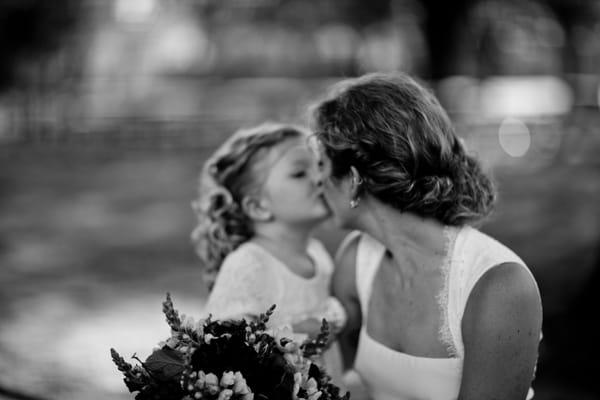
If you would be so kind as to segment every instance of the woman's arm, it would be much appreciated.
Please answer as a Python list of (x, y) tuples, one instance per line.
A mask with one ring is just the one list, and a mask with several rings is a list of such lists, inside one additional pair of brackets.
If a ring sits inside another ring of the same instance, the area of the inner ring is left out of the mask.
[(468, 299), (462, 322), (462, 333), (465, 350), (463, 372), (459, 397), (460, 400), (488, 399), (503, 400), (525, 399), (533, 377), (538, 354), (538, 349), (542, 320), (542, 308), (538, 289), (532, 277), (523, 267), (515, 263), (506, 263), (494, 267), (485, 273), (475, 286)]
[(361, 236), (355, 235), (348, 240), (344, 240), (337, 252), (335, 258), (335, 270), (332, 279), (332, 293), (341, 302), (345, 309), (347, 318), (345, 326), (338, 335), (341, 350), (345, 369), (350, 369), (353, 365), (358, 343), (358, 338), (361, 326), (361, 311), (360, 304), (356, 287), (356, 258), (358, 243)]

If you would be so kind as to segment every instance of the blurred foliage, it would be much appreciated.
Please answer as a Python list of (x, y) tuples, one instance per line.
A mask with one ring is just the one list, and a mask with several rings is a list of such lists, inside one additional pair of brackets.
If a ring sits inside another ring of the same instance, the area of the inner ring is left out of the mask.
[(81, 21), (81, 14), (83, 7), (83, 2), (76, 0), (56, 0), (52, 1), (40, 0), (1, 0), (0, 5), (0, 54), (2, 62), (0, 62), (0, 92), (14, 86), (20, 86), (28, 80), (27, 68), (35, 68), (35, 64), (46, 58), (50, 54), (60, 49), (66, 39), (77, 27)]

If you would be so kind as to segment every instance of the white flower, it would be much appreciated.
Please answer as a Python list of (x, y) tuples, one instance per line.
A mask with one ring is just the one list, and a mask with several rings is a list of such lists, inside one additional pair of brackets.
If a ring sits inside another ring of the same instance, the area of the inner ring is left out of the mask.
[(293, 398), (297, 398), (298, 393), (300, 388), (300, 384), (302, 383), (302, 375), (300, 372), (296, 372), (294, 375)]
[(317, 391), (311, 395), (309, 395), (308, 400), (318, 400), (322, 394), (322, 392), (321, 391)]
[(211, 395), (213, 395), (219, 392), (219, 381), (218, 377), (214, 374), (210, 373), (205, 375), (205, 386), (208, 391)]
[(198, 389), (202, 389), (205, 387), (206, 379), (206, 375), (203, 371), (199, 371), (198, 374), (197, 380), (195, 382), (195, 387)]
[(304, 388), (309, 396), (310, 396), (318, 392), (318, 388), (316, 380), (314, 378), (310, 378), (306, 383), (304, 387)]
[(290, 353), (295, 352), (299, 349), (299, 345), (297, 343), (293, 342), (288, 342), (284, 347), (284, 351)]
[(179, 342), (180, 341), (176, 338), (172, 337), (166, 341), (166, 344), (169, 348), (174, 349), (176, 348)]
[(248, 387), (245, 379), (239, 371), (234, 374), (234, 383), (233, 388), (232, 388), (235, 394), (239, 394), (244, 395), (252, 392), (251, 391)]
[(215, 337), (215, 336), (209, 333), (208, 333), (204, 335), (204, 340), (206, 344), (210, 344), (210, 343)]
[(224, 389), (219, 393), (218, 400), (229, 400), (233, 395), (233, 391), (230, 389)]
[(233, 372), (229, 371), (230, 372), (224, 372), (221, 379), (220, 384), (221, 387), (228, 387), (234, 385), (235, 381)]

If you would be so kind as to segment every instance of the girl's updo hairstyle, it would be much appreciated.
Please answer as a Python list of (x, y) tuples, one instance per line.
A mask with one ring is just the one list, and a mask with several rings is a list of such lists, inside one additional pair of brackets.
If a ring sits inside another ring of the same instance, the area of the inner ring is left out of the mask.
[(211, 289), (221, 264), (226, 256), (254, 235), (252, 220), (245, 214), (241, 201), (260, 185), (257, 169), (258, 161), (265, 156), (263, 152), (290, 138), (307, 137), (307, 132), (298, 126), (270, 123), (265, 123), (255, 127), (236, 131), (205, 163), (201, 173), (197, 199), (191, 203), (199, 221), (191, 235), (197, 253), (203, 263), (205, 280)]
[(409, 76), (402, 74), (369, 74), (358, 78), (345, 80), (334, 86), (328, 97), (315, 105), (312, 112), (313, 122), (317, 137), (332, 165), (332, 178), (337, 179), (349, 175), (351, 165), (357, 169), (364, 181), (361, 188), (379, 200), (401, 211), (408, 211), (424, 217), (432, 217), (444, 224), (457, 226), (482, 219), (491, 212), (495, 199), (495, 190), (489, 177), (484, 174), (478, 161), (466, 153), (459, 139), (455, 134), (448, 116), (434, 95)]

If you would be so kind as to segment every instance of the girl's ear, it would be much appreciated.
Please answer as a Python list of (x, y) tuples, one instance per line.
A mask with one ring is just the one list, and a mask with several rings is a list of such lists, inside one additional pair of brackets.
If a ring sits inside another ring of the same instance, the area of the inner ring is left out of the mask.
[(249, 196), (245, 196), (241, 202), (242, 208), (244, 212), (251, 220), (255, 221), (266, 222), (272, 219), (272, 214), (270, 210), (266, 206), (263, 201), (255, 197)]

